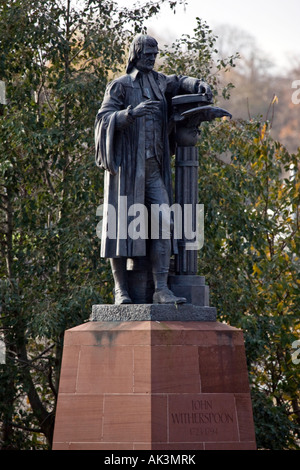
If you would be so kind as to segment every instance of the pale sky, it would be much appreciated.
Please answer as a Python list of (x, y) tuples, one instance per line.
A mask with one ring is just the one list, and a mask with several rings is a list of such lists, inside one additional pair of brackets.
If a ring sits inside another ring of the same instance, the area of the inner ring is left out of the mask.
[[(187, 0), (188, 5), (185, 12), (183, 6), (178, 6), (176, 15), (172, 14), (169, 8), (164, 7), (158, 17), (146, 23), (152, 34), (157, 33), (164, 37), (170, 37), (172, 41), (184, 34), (192, 34), (196, 24), (195, 18), (198, 16), (208, 24), (214, 32), (217, 27), (224, 24), (239, 28), (254, 37), (257, 47), (262, 50), (277, 67), (287, 69), (295, 62), (300, 62), (300, 0), (203, 0)], [(136, 3), (135, 1), (117, 0), (118, 4), (128, 6)], [(139, 0), (142, 4), (146, 2)]]

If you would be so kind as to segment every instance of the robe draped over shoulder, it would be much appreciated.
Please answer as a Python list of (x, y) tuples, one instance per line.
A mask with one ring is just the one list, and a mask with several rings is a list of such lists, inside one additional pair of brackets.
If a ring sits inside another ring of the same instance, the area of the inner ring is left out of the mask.
[[(96, 165), (105, 170), (101, 252), (101, 256), (105, 258), (146, 256), (146, 240), (141, 238), (133, 239), (127, 236), (128, 228), (134, 217), (128, 215), (128, 209), (134, 204), (145, 204), (145, 117), (131, 118), (129, 110), (148, 98), (143, 95), (143, 91), (136, 72), (121, 77), (108, 84), (102, 104), (95, 121), (95, 155)], [(183, 93), (194, 93), (200, 80), (188, 77), (168, 76), (152, 71), (157, 88), (161, 104), (163, 125), (162, 132), (163, 157), (161, 163), (161, 174), (169, 196), (170, 204), (172, 204), (172, 192), (169, 137), (169, 113), (168, 104), (171, 97)]]

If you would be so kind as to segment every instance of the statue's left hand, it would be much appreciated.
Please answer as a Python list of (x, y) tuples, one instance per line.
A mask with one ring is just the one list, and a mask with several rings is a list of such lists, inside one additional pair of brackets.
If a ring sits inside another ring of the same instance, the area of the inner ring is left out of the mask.
[(206, 95), (209, 102), (212, 102), (213, 96), (210, 86), (204, 82), (200, 81), (198, 87), (198, 94), (204, 94)]

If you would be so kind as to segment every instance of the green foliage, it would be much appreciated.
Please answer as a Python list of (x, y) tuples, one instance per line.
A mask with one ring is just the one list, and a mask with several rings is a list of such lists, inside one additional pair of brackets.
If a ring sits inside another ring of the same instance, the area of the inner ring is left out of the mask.
[[(166, 46), (161, 52), (161, 56), (164, 60), (161, 67), (166, 74), (185, 74), (189, 76), (201, 78), (210, 84), (216, 99), (218, 95), (220, 84), (220, 71), (225, 72), (235, 66), (235, 61), (239, 56), (238, 52), (225, 60), (218, 58), (218, 51), (216, 48), (216, 42), (217, 38), (207, 24), (197, 17), (197, 25), (192, 36), (188, 35), (184, 35), (170, 46)], [(229, 82), (222, 90), (222, 94), (225, 99), (229, 98), (230, 90), (233, 85)]]
[(287, 403), (283, 403), (278, 405), (274, 404), (271, 397), (267, 395), (262, 391), (254, 390), (252, 394), (253, 411), (255, 418), (257, 442), (260, 449), (277, 450), (294, 450), (299, 448), (295, 444), (295, 440), (294, 436), (297, 435), (297, 425), (289, 419), (289, 409)]

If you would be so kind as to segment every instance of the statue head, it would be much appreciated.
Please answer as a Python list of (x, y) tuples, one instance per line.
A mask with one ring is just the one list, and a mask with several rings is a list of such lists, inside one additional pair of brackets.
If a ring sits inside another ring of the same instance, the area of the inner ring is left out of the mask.
[(153, 69), (155, 62), (156, 56), (158, 53), (158, 44), (156, 40), (152, 36), (141, 34), (136, 36), (132, 43), (130, 47), (127, 67), (126, 72), (130, 73), (134, 66), (140, 70), (145, 72), (149, 72)]

